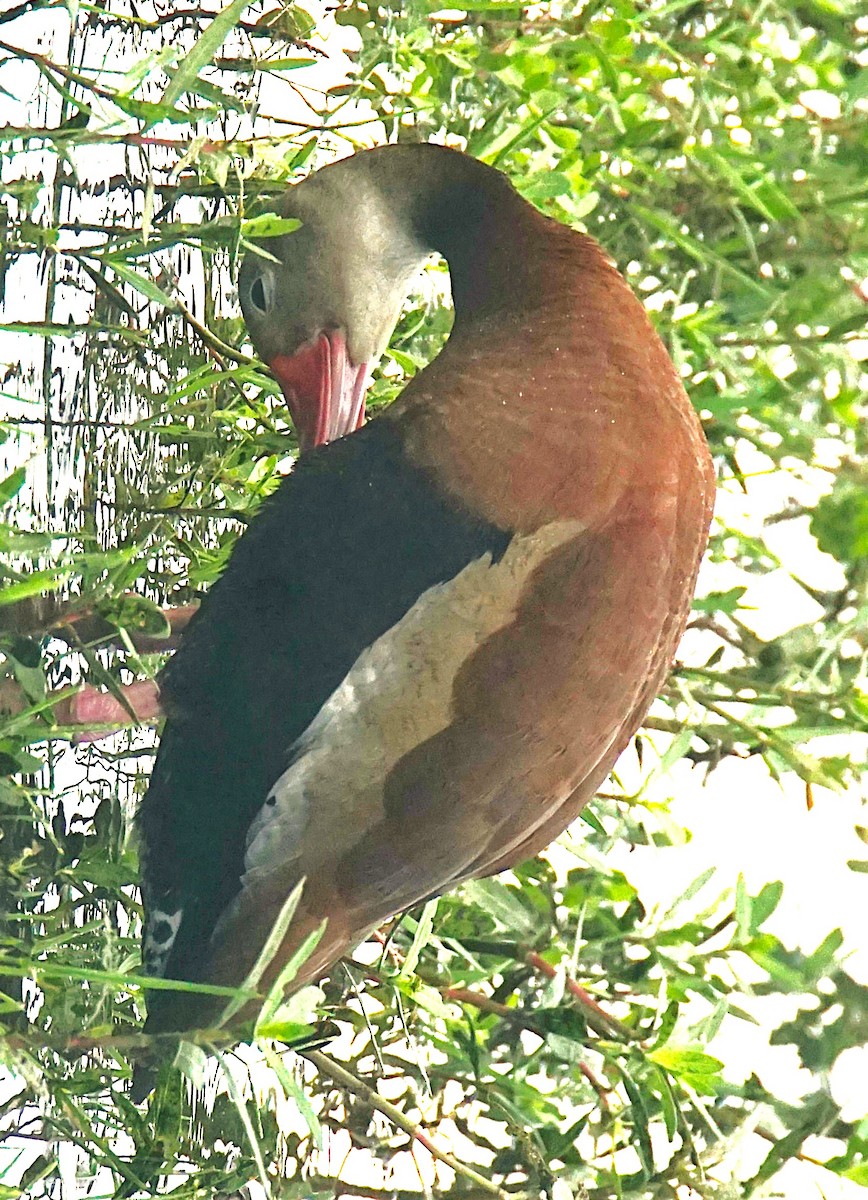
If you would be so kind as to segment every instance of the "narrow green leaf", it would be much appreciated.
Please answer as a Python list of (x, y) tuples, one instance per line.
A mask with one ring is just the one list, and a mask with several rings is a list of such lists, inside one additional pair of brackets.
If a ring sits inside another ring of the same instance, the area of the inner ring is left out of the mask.
[(694, 730), (690, 725), (679, 732), (664, 752), (656, 769), (655, 775), (664, 775), (669, 772), (676, 762), (680, 761), (690, 748), (694, 735)]
[(743, 875), (739, 874), (736, 885), (735, 898), (735, 912), (738, 942), (743, 944), (750, 939), (752, 931), (752, 902), (747, 890)]
[(280, 236), (296, 231), (303, 224), (300, 220), (293, 218), (284, 218), (272, 212), (266, 212), (255, 217), (243, 220), (241, 224), (241, 234), (243, 238), (268, 238)]
[[(6, 974), (26, 978), (53, 980), (77, 979), (124, 989), (138, 987), (148, 990), (176, 991), (210, 995), (231, 997), (235, 995), (236, 989), (219, 985), (202, 984), (143, 975), (125, 971), (109, 971), (57, 962), (39, 961), (8, 955), (0, 955), (0, 970)], [(42, 766), (41, 760), (33, 760), (37, 769)]]
[(464, 884), (464, 890), (472, 901), (478, 904), (503, 927), (523, 939), (531, 940), (537, 928), (536, 916), (527, 910), (511, 889), (497, 879), (483, 879)]
[(660, 1091), (661, 1107), (668, 1140), (673, 1143), (678, 1127), (678, 1111), (677, 1102), (669, 1079), (665, 1072), (659, 1070), (658, 1075), (660, 1083)]
[(0, 332), (22, 333), (51, 338), (59, 336), (63, 337), (92, 336), (102, 333), (108, 333), (114, 336), (124, 338), (134, 343), (144, 344), (147, 336), (140, 331), (117, 325), (110, 325), (96, 321), (80, 324), (69, 322), (33, 321), (35, 322), (8, 322), (0, 323)]
[[(302, 878), (286, 899), (254, 964), (244, 981), (236, 990), (236, 994), (226, 1007), (215, 1027), (220, 1028), (242, 1009), (257, 992), (260, 981), (266, 969), (279, 950), (296, 910), (301, 897), (305, 882)], [(269, 995), (269, 1002), (263, 1005), (260, 1014), (260, 1019), (267, 1020), (269, 1013), (274, 1011), (279, 1004), (283, 993), (275, 998), (276, 984)]]
[(717, 1034), (725, 1018), (731, 1009), (727, 1000), (721, 999), (715, 1006), (714, 1010), (702, 1024), (702, 1030), (703, 1040), (710, 1042)]
[(24, 579), (7, 585), (0, 589), (0, 606), (14, 603), (20, 600), (60, 589), (71, 578), (75, 575), (75, 571), (71, 568), (56, 570), (47, 569), (33, 572)]
[(677, 1001), (671, 1001), (667, 1007), (662, 1017), (655, 1041), (655, 1046), (661, 1046), (665, 1044), (671, 1036), (676, 1024), (679, 1013), (680, 1007)]
[(665, 916), (669, 916), (677, 911), (679, 907), (687, 902), (695, 896), (711, 879), (714, 875), (716, 871), (716, 867), (710, 867), (695, 879), (688, 886), (673, 902), (666, 911)]
[(400, 977), (407, 977), (413, 974), (422, 952), (432, 935), (434, 919), (440, 899), (436, 897), (426, 903), (417, 925), (411, 945), (400, 971)]
[(257, 64), (257, 69), (263, 72), (268, 72), (299, 69), (313, 65), (317, 59), (296, 57), (284, 57), (273, 59), (260, 59)]
[(143, 295), (150, 301), (171, 309), (176, 307), (176, 300), (165, 292), (151, 279), (127, 266), (125, 262), (110, 257), (104, 260), (111, 268), (119, 278), (123, 280)]
[(323, 920), (319, 926), (306, 937), (281, 970), (262, 1006), (258, 1020), (266, 1022), (271, 1019), (281, 1006), (286, 989), (298, 973), (299, 969), (307, 960), (313, 952), (325, 931), (327, 921)]
[(653, 1152), (649, 1128), (650, 1121), (648, 1111), (641, 1091), (622, 1064), (619, 1068), (627, 1094), (630, 1100), (633, 1111), (633, 1124), (636, 1135), (636, 1146), (647, 1178), (654, 1174)]
[(8, 476), (4, 480), (0, 481), (0, 506), (7, 504), (16, 496), (23, 486), (26, 480), (26, 468), (23, 466), (17, 468)]
[(210, 23), (181, 64), (174, 71), (161, 99), (162, 105), (174, 107), (183, 93), (194, 88), (195, 82), (200, 70), (210, 63), (239, 19), (252, 0), (232, 0)]
[(280, 1057), (270, 1045), (266, 1044), (263, 1049), (266, 1060), (278, 1079), (287, 1097), (293, 1100), (309, 1131), (316, 1148), (322, 1150), (324, 1143), (322, 1127), (316, 1113), (303, 1089), (288, 1069)]

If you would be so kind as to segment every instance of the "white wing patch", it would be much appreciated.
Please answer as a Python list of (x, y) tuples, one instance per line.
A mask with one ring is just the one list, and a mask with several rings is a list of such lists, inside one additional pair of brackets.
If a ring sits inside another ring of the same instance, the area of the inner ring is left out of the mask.
[(489, 553), (468, 565), (455, 577), (424, 592), (402, 619), (360, 655), (352, 668), (292, 749), (294, 761), (278, 780), (249, 830), (242, 888), (298, 858), (303, 840), (307, 843), (304, 868), (306, 875), (317, 870), (310, 848), (319, 845), (330, 858), (355, 845), (362, 831), (373, 826), (382, 815), (384, 781), (396, 763), (415, 747), (449, 726), (455, 677), (467, 659), (482, 642), (512, 621), (525, 584), (533, 570), (561, 545), (577, 536), (584, 527), (579, 521), (555, 522), (529, 535), (514, 537), (497, 564)]
[(182, 921), (183, 909), (179, 908), (173, 912), (166, 912), (155, 908), (149, 913), (143, 948), (143, 963), (146, 973), (155, 976), (164, 976), (166, 965)]

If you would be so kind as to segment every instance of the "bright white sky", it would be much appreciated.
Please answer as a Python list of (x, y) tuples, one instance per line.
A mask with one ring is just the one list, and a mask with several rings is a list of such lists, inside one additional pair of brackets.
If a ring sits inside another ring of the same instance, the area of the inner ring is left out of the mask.
[[(659, 798), (674, 796), (672, 816), (691, 830), (693, 840), (682, 846), (663, 849), (622, 847), (614, 852), (613, 861), (638, 888), (647, 907), (666, 906), (711, 864), (718, 873), (696, 900), (697, 909), (743, 874), (752, 895), (768, 880), (784, 880), (784, 900), (766, 926), (788, 945), (810, 951), (837, 925), (844, 931), (848, 971), (858, 980), (868, 985), (868, 877), (848, 870), (846, 860), (865, 858), (865, 848), (854, 832), (854, 825), (864, 822), (863, 797), (816, 790), (813, 812), (806, 809), (803, 785), (793, 778), (782, 788), (770, 780), (758, 758), (741, 762), (729, 761), (703, 783), (700, 774), (681, 763), (653, 792)], [(770, 1088), (795, 1100), (809, 1083), (798, 1068), (794, 1049), (768, 1046), (768, 1030), (792, 1012), (786, 1000), (751, 1002), (765, 1030), (728, 1017), (711, 1049), (726, 1062), (732, 1077), (756, 1071)], [(720, 493), (718, 512), (732, 525), (757, 534), (765, 517), (784, 508), (790, 500), (811, 504), (829, 483), (822, 473), (777, 471), (752, 477), (747, 497), (734, 486)], [(766, 639), (818, 618), (821, 609), (784, 569), (752, 583), (745, 601), (757, 610), (747, 621)], [(839, 585), (839, 566), (817, 550), (804, 519), (775, 526), (772, 546), (786, 564), (797, 564), (797, 574), (811, 585), (828, 588)], [(4, 26), (4, 39), (64, 59), (69, 17), (63, 9), (34, 13)], [(795, 1199), (822, 1195), (831, 1200), (858, 1200), (865, 1190), (796, 1162), (774, 1181), (776, 1190)], [(868, 1048), (847, 1053), (828, 1081), (835, 1099), (845, 1106), (845, 1116), (856, 1119), (868, 1112)], [(322, 90), (342, 81), (347, 62), (340, 49), (355, 33), (327, 19), (321, 25), (328, 57), (293, 77), (294, 83)], [(0, 123), (22, 124), (36, 83), (36, 71), (23, 68), (13, 87), (8, 67), (0, 77), (3, 87), (18, 92), (20, 103), (0, 94)], [(306, 120), (297, 92), (268, 78), (264, 86), (262, 111)], [(43, 292), (34, 277), (31, 288), (14, 288), (1, 320), (41, 318)], [(42, 350), (39, 340), (0, 333), (0, 364), (18, 359), (37, 362)], [(752, 1171), (768, 1146), (755, 1136), (734, 1149), (726, 1170)], [(102, 147), (82, 152), (76, 164), (85, 176), (123, 169), (123, 154), (108, 168), (109, 151)], [(704, 580), (720, 590), (745, 581), (733, 566), (707, 564)], [(40, 156), (33, 151), (4, 166), (7, 175), (16, 177), (39, 165)], [(739, 456), (746, 473), (768, 471), (769, 463), (747, 447)], [(394, 1186), (418, 1187), (418, 1177), (409, 1161), (407, 1179), (393, 1178)], [(628, 777), (635, 765), (627, 760), (619, 768)], [(332, 1146), (333, 1162), (341, 1162), (340, 1144)], [(368, 132), (380, 141), (383, 130), (372, 126)]]

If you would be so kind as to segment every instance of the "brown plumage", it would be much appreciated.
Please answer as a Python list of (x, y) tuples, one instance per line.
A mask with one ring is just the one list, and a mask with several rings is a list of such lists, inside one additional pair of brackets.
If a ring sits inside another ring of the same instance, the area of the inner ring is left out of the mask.
[[(294, 884), (306, 878), (300, 909), (265, 979), (271, 979), (304, 935), (325, 920), (325, 935), (296, 983), (316, 977), (390, 915), (469, 878), (493, 873), (539, 852), (578, 815), (634, 734), (665, 676), (685, 624), (710, 518), (714, 481), (705, 439), (673, 366), (641, 305), (594, 241), (540, 215), (492, 169), (440, 146), (385, 147), (330, 166), (288, 193), (284, 212), (301, 218), (302, 229), (267, 243), (272, 260), (249, 255), (240, 281), (242, 302), (254, 342), (282, 382), (308, 448), (327, 431), (341, 439), (307, 455), (241, 543), (225, 575), (199, 613), (162, 687), (170, 718), (142, 819), (152, 967), (169, 975), (234, 984), (244, 979)], [(411, 274), (431, 248), (442, 252), (450, 266), (457, 319), (447, 346), (383, 416), (356, 433), (363, 380), (386, 341)], [(158, 993), (152, 1006), (151, 1028), (183, 1028), (206, 1019), (208, 1002)]]

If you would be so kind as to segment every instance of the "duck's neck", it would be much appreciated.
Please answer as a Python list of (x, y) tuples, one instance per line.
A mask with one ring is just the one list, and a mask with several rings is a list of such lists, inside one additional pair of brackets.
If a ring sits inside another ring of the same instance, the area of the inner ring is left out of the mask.
[(466, 155), (435, 145), (390, 146), (366, 155), (384, 196), (402, 213), (422, 247), (442, 254), (449, 268), (455, 313), (455, 331), (523, 309), (539, 299), (546, 280), (537, 267), (539, 255), (529, 252), (534, 241), (550, 228), (557, 229), (522, 199), (502, 173)]
[(471, 159), (432, 146), (384, 149), (377, 171), (395, 212), (402, 210), (420, 242), (444, 254), (451, 271), (456, 318), (452, 336), (438, 358), (408, 386), (386, 417), (399, 423), (408, 455), (463, 504), (503, 527), (529, 532), (555, 520), (573, 520), (597, 529), (639, 503), (649, 512), (655, 503), (669, 503), (671, 464), (684, 446), (694, 455), (696, 422), (674, 369), (640, 304), (593, 240), (546, 218), (521, 198), (500, 174)]

